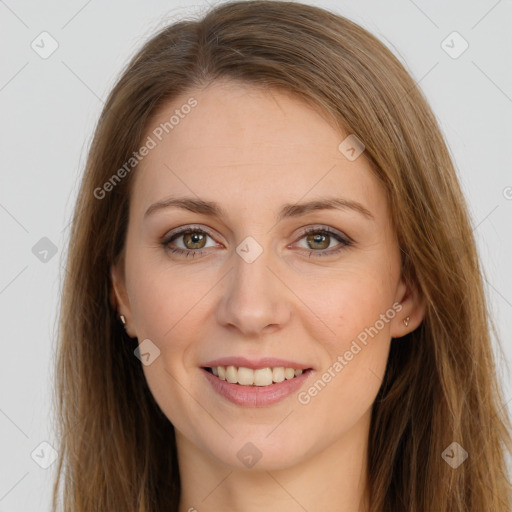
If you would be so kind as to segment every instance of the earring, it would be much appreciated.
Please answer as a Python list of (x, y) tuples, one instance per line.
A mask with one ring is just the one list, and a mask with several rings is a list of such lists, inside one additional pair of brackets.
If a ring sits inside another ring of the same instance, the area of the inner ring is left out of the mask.
[(120, 316), (119, 314), (119, 318), (123, 325), (124, 326), (126, 326), (126, 320), (125, 316), (121, 314)]
[(408, 326), (410, 318), (408, 315), (403, 321), (406, 327)]

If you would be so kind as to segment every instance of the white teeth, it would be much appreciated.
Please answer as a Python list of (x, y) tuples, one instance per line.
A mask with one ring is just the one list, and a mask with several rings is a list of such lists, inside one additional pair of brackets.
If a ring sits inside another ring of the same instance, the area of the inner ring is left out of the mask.
[(253, 370), (248, 368), (243, 367), (239, 367), (241, 368), (238, 368), (238, 383), (244, 385), (251, 385), (253, 384), (254, 374)]
[(226, 369), (226, 380), (231, 383), (237, 383), (238, 379), (238, 373), (236, 367), (232, 366), (227, 366)]
[(246, 367), (238, 367), (232, 366), (219, 366), (211, 368), (213, 374), (222, 380), (226, 380), (231, 383), (236, 383), (247, 386), (268, 386), (274, 383), (279, 383), (299, 376), (303, 373), (303, 369), (297, 369), (281, 367), (276, 367), (272, 368), (268, 367), (254, 370)]
[(285, 368), (283, 367), (275, 367), (277, 368), (273, 368), (273, 381), (277, 383), (282, 382), (285, 380)]
[(272, 377), (273, 373), (271, 368), (263, 368), (261, 369), (257, 369), (253, 371), (254, 375), (254, 385), (259, 386), (266, 386), (272, 384)]
[(287, 380), (288, 380), (292, 379), (295, 375), (294, 369), (292, 368), (285, 368), (284, 375)]

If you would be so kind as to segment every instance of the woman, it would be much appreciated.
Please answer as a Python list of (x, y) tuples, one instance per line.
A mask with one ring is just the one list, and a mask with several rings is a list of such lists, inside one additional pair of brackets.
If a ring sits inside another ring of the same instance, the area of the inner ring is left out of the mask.
[(96, 129), (74, 215), (61, 313), (57, 376), (58, 423), (62, 440), (53, 509), (62, 483), (64, 510), (147, 511), (288, 510), (465, 512), (510, 511), (511, 499), (505, 457), (511, 446), (510, 423), (497, 380), (481, 273), (465, 203), (447, 149), (430, 107), (402, 65), (375, 37), (345, 18), (296, 2), (249, 1), (224, 4), (211, 9), (201, 20), (178, 22), (160, 31), (134, 56), (110, 95)]

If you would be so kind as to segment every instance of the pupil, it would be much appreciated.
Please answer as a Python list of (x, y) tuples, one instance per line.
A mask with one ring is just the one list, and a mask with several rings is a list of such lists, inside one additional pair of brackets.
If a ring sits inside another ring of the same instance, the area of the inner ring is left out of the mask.
[[(320, 248), (325, 248), (325, 240), (327, 239), (326, 235), (318, 234), (314, 234), (316, 235), (312, 235), (313, 239), (313, 243), (318, 244), (322, 244), (322, 241), (324, 241), (323, 247)], [(327, 245), (328, 247), (328, 242)]]
[[(197, 245), (195, 244), (200, 244), (204, 236), (203, 234), (196, 232), (190, 232), (185, 235), (185, 239), (186, 239), (192, 244)], [(196, 248), (198, 247), (194, 247), (192, 248)]]

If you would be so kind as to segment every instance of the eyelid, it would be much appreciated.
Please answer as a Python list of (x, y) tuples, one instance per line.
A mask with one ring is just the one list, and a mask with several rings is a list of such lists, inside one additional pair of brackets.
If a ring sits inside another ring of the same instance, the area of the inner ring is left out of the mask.
[(355, 242), (347, 235), (345, 233), (326, 225), (313, 225), (302, 229), (297, 236), (301, 238), (306, 235), (312, 232), (326, 232), (331, 235), (336, 236), (340, 238), (348, 244)]
[[(160, 240), (162, 245), (167, 246), (171, 242), (173, 238), (182, 236), (188, 232), (192, 231), (192, 232), (196, 231), (204, 233), (215, 241), (216, 236), (211, 233), (209, 228), (206, 228), (202, 225), (197, 225), (193, 224), (189, 225), (180, 226), (166, 233)], [(208, 250), (206, 249), (200, 249), (192, 252), (198, 252)]]
[[(325, 225), (310, 225), (302, 228), (296, 236), (303, 237), (311, 232), (320, 231), (325, 231), (331, 234), (336, 235), (348, 242), (354, 242), (348, 235), (329, 226)], [(206, 227), (203, 225), (189, 224), (180, 226), (168, 232), (162, 237), (162, 241), (171, 239), (174, 235), (183, 233), (183, 232), (196, 230), (204, 232), (214, 239), (214, 235), (210, 232), (210, 228)]]
[(168, 238), (172, 238), (172, 236), (183, 232), (196, 230), (199, 231), (203, 231), (207, 233), (211, 236), (211, 234), (209, 230), (211, 228), (206, 227), (206, 230), (204, 225), (194, 224), (186, 224), (182, 226), (179, 226), (166, 233), (162, 238), (164, 239)]

